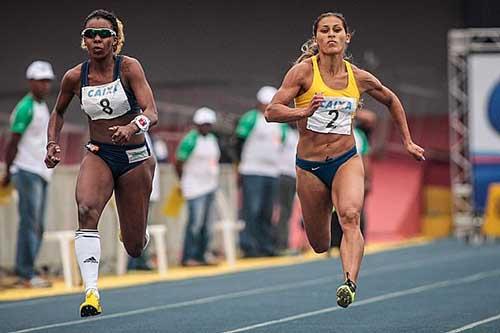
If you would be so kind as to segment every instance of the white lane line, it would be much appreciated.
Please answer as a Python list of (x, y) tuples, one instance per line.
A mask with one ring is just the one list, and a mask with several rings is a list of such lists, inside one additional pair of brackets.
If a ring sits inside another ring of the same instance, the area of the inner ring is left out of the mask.
[[(158, 311), (210, 303), (222, 300), (233, 299), (241, 297), (250, 296), (293, 289), (325, 283), (329, 283), (343, 277), (341, 273), (335, 276), (331, 276), (294, 283), (283, 284), (278, 286), (274, 286), (243, 291), (208, 297), (182, 302), (150, 307), (107, 315), (65, 322), (49, 324), (21, 330), (13, 331), (9, 333), (16, 333), (33, 332), (45, 329), (78, 325), (90, 322), (123, 317)], [(468, 253), (446, 256), (444, 260), (440, 257), (432, 259), (424, 259), (408, 263), (383, 266), (366, 272), (360, 276), (366, 276), (375, 275), (381, 273), (416, 268), (430, 264), (461, 259), (473, 256), (469, 251)]]
[(492, 317), (490, 317), (480, 321), (474, 322), (472, 323), (456, 329), (446, 332), (447, 333), (457, 333), (465, 331), (481, 325), (487, 323), (500, 319), (500, 314), (497, 315)]
[(150, 307), (107, 315), (104, 315), (90, 318), (52, 324), (15, 331), (9, 333), (19, 333), (39, 331), (39, 330), (78, 325), (101, 320), (117, 318), (146, 313), (157, 311), (210, 303), (222, 300), (232, 299), (242, 297), (262, 294), (272, 292), (304, 287), (323, 283), (331, 281), (333, 278), (329, 276), (312, 280), (269, 287), (254, 289), (215, 296), (208, 297), (182, 302)]
[[(459, 260), (480, 255), (482, 256), (486, 254), (484, 253), (479, 254), (475, 252), (465, 251), (467, 252), (460, 253), (429, 259), (421, 259), (401, 264), (386, 265), (373, 269), (365, 271), (361, 271), (360, 276), (363, 277), (386, 272), (416, 268), (427, 265), (432, 264), (451, 261)], [(64, 295), (42, 298), (26, 301), (19, 301), (12, 303), (0, 304), (0, 310), (2, 309), (19, 307), (43, 304), (44, 303), (53, 303), (62, 300), (66, 300), (77, 295)], [(126, 289), (122, 289), (118, 290), (111, 290), (107, 293), (120, 293), (126, 291)], [(493, 251), (489, 251), (486, 255), (498, 254), (498, 248)], [(143, 286), (134, 286), (137, 287), (145, 287)], [(334, 280), (334, 277), (330, 278)], [(340, 274), (341, 278), (342, 274)]]
[[(468, 283), (475, 282), (483, 279), (500, 275), (500, 270), (495, 270), (493, 271), (483, 272), (457, 279), (438, 282), (396, 292), (389, 293), (366, 299), (358, 302), (353, 303), (350, 307), (356, 307), (387, 300), (399, 297), (406, 296), (423, 292), (439, 288), (443, 288)], [(342, 308), (335, 306), (314, 311), (295, 315), (278, 319), (260, 323), (232, 330), (221, 332), (222, 333), (233, 333), (244, 332), (259, 328), (288, 322), (300, 319), (314, 316), (335, 311), (342, 310)]]

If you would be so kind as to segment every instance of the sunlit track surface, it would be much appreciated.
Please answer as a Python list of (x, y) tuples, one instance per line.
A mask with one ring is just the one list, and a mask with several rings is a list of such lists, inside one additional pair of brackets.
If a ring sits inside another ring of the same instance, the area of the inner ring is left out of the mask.
[(365, 256), (356, 302), (347, 309), (337, 308), (335, 300), (335, 290), (341, 279), (339, 259), (317, 261), (298, 265), (263, 269), (219, 276), (145, 285), (101, 292), (104, 310), (103, 315), (86, 319), (78, 318), (78, 307), (82, 299), (81, 294), (37, 299), (28, 301), (0, 303), (0, 332), (212, 332), (216, 333), (255, 332), (483, 332), (500, 332), (500, 243), (488, 244), (478, 247), (470, 246), (456, 240), (444, 240), (425, 245)]

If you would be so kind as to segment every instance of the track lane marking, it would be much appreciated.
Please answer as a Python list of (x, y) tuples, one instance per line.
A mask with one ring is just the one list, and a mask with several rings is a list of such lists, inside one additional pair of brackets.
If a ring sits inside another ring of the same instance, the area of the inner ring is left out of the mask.
[[(349, 307), (356, 307), (400, 297), (416, 294), (434, 289), (459, 285), (461, 284), (475, 282), (483, 279), (500, 275), (500, 270), (495, 270), (493, 271), (483, 272), (457, 279), (451, 280), (447, 280), (395, 292), (385, 294), (373, 297), (354, 303)], [(278, 319), (255, 324), (231, 330), (220, 332), (221, 333), (236, 333), (249, 331), (255, 329), (297, 320), (318, 315), (332, 312), (344, 309), (337, 306), (299, 314)], [(446, 333), (455, 333), (455, 331)]]
[(461, 332), (474, 328), (483, 324), (491, 322), (500, 319), (500, 314), (478, 321), (474, 322), (456, 329), (446, 332), (447, 333), (457, 333)]

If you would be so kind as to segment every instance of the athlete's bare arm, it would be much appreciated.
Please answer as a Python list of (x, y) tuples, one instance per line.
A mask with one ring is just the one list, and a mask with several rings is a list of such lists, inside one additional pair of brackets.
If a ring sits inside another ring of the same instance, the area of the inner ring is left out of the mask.
[(79, 85), (81, 65), (79, 65), (67, 71), (63, 77), (60, 90), (52, 113), (51, 114), (48, 126), (47, 137), (47, 152), (45, 160), (45, 163), (48, 168), (53, 168), (59, 163), (61, 150), (59, 144), (59, 138), (64, 122), (64, 114), (75, 93), (76, 90)]
[(265, 113), (265, 117), (268, 122), (293, 122), (312, 115), (318, 108), (323, 100), (323, 96), (317, 95), (312, 99), (308, 107), (304, 108), (292, 108), (288, 106), (299, 93), (303, 90), (305, 79), (308, 75), (312, 75), (312, 70), (310, 65), (305, 62), (303, 62), (293, 66), (285, 76), (281, 86), (278, 90), (273, 99), (266, 109)]
[(136, 97), (139, 107), (143, 110), (143, 114), (150, 120), (150, 128), (156, 124), (158, 120), (157, 108), (154, 99), (152, 90), (147, 80), (143, 69), (139, 61), (133, 57), (124, 56), (122, 70), (128, 81), (130, 86)]
[[(150, 122), (149, 129), (158, 122), (158, 116), (156, 106), (154, 100), (152, 91), (146, 79), (145, 74), (139, 61), (134, 58), (124, 56), (123, 61), (122, 72), (124, 77), (133, 91), (139, 106), (143, 111), (142, 115), (148, 118)], [(114, 144), (125, 144), (131, 141), (134, 134), (138, 132), (140, 129), (134, 121), (125, 125), (115, 125), (108, 128), (112, 133), (111, 137)]]
[(367, 93), (375, 99), (386, 106), (390, 112), (400, 131), (404, 145), (408, 152), (417, 160), (425, 160), (424, 153), (424, 149), (414, 143), (411, 137), (404, 109), (399, 99), (396, 94), (382, 84), (375, 76), (368, 72), (360, 69), (353, 66), (353, 71), (360, 93)]

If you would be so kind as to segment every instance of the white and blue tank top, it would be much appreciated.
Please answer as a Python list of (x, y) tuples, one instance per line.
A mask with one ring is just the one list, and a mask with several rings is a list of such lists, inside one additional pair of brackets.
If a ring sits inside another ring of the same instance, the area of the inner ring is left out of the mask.
[(95, 86), (88, 85), (89, 59), (82, 64), (81, 73), (81, 86), (80, 97), (82, 110), (89, 116), (91, 120), (108, 119), (113, 119), (126, 114), (136, 114), (142, 112), (132, 91), (125, 89), (121, 81), (120, 74), (120, 69), (123, 56), (116, 56), (114, 65), (113, 82)]

